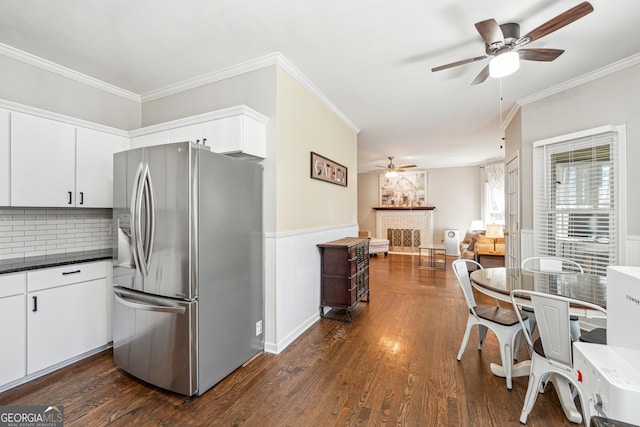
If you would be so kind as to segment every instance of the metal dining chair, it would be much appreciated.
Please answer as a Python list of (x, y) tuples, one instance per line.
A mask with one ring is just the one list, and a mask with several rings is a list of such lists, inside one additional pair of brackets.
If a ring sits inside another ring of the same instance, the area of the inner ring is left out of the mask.
[[(492, 331), (498, 339), (501, 356), (501, 360), (505, 373), (507, 388), (512, 390), (512, 358), (515, 338), (520, 331), (519, 318), (511, 309), (501, 307), (496, 299), (494, 305), (477, 305), (473, 293), (470, 281), (468, 266), (472, 265), (480, 269), (484, 268), (480, 264), (472, 260), (464, 259), (459, 259), (452, 262), (452, 267), (462, 290), (468, 309), (467, 325), (457, 357), (459, 362), (467, 346), (471, 331), (474, 326), (478, 325), (478, 350), (481, 350), (488, 330)], [(528, 316), (522, 313), (521, 317), (525, 322)]]
[[(589, 427), (590, 417), (590, 396), (579, 380), (579, 374), (573, 366), (570, 310), (570, 306), (599, 312), (606, 316), (606, 310), (599, 306), (575, 299), (540, 292), (523, 290), (512, 290), (511, 295), (511, 300), (520, 324), (522, 333), (531, 351), (531, 368), (527, 390), (520, 418), (520, 423), (525, 424), (530, 413), (536, 401), (538, 393), (543, 391), (551, 375), (561, 376), (571, 384), (579, 396), (582, 409), (582, 420), (586, 427)], [(518, 309), (526, 298), (530, 300), (538, 323), (539, 338), (533, 342), (528, 325)]]
[[(521, 264), (521, 270), (536, 273), (567, 273), (571, 274), (584, 273), (583, 267), (578, 263), (572, 260), (560, 257), (546, 256), (532, 256), (524, 259)], [(578, 340), (581, 334), (579, 322), (577, 316), (571, 316), (571, 326), (572, 338), (574, 341)], [(523, 306), (522, 310), (528, 313), (529, 319), (529, 324), (531, 335), (535, 333), (537, 324), (535, 315), (531, 309)], [(517, 361), (524, 342), (520, 340), (514, 353), (514, 359)]]

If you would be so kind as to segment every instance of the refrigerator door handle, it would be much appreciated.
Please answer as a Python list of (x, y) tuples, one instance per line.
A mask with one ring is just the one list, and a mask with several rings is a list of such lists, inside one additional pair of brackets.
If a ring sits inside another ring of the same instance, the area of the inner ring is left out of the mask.
[(148, 165), (141, 163), (139, 167), (141, 171), (138, 181), (137, 181), (135, 201), (135, 215), (134, 220), (135, 228), (134, 233), (135, 237), (134, 241), (135, 251), (137, 254), (138, 267), (145, 278), (148, 274), (147, 264), (144, 251), (144, 246), (142, 230), (142, 206), (143, 198), (145, 195), (145, 179), (148, 172)]
[(125, 298), (116, 292), (114, 292), (115, 299), (122, 304), (131, 308), (138, 310), (142, 310), (147, 311), (168, 313), (177, 314), (184, 314), (186, 311), (186, 307), (182, 306), (176, 306), (154, 305), (140, 302)]
[(139, 214), (138, 204), (140, 183), (144, 165), (141, 161), (138, 166), (133, 182), (131, 196), (131, 220), (130, 227), (131, 249), (132, 254), (136, 268), (141, 269), (140, 255), (138, 249), (138, 240), (139, 228), (137, 219)]
[(151, 258), (153, 250), (154, 237), (155, 233), (155, 202), (150, 171), (147, 163), (145, 169), (144, 182), (146, 210), (146, 231), (144, 253), (144, 260), (147, 273), (150, 268)]

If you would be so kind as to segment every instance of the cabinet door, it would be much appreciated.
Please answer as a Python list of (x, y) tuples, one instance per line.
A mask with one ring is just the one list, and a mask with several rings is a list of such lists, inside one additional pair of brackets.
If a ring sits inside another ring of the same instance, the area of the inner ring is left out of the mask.
[(10, 186), (10, 161), (9, 157), (10, 137), (10, 113), (6, 110), (0, 110), (0, 206), (9, 206), (10, 202), (9, 194)]
[(124, 150), (126, 142), (124, 137), (84, 128), (77, 128), (76, 153), (76, 207), (100, 207), (111, 208), (113, 204), (113, 154)]
[(206, 144), (212, 147), (212, 152), (235, 155), (245, 155), (249, 157), (260, 158), (266, 158), (266, 126), (258, 121), (252, 118), (244, 116), (234, 116), (203, 123), (203, 137), (206, 138)]
[(31, 374), (104, 345), (107, 343), (107, 323), (106, 278), (27, 293), (27, 373)]
[(75, 127), (67, 124), (20, 113), (11, 113), (11, 185), (11, 206), (17, 206), (66, 207), (74, 205), (75, 183)]
[(26, 311), (25, 294), (2, 298), (0, 298), (0, 339), (3, 349), (0, 353), (0, 385), (16, 380), (26, 375)]

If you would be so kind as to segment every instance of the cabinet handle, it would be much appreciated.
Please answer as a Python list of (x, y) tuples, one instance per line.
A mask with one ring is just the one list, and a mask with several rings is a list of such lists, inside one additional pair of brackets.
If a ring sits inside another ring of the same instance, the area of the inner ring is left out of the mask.
[(70, 191), (68, 191), (69, 199), (68, 204), (71, 205), (72, 203), (72, 192)]
[(80, 192), (80, 203), (82, 206), (83, 202), (83, 192)]
[(37, 312), (37, 296), (33, 296), (32, 299), (33, 297), (33, 310), (31, 311), (36, 312)]
[(62, 272), (62, 275), (67, 275), (80, 273), (81, 271), (79, 268), (78, 270), (66, 272)]

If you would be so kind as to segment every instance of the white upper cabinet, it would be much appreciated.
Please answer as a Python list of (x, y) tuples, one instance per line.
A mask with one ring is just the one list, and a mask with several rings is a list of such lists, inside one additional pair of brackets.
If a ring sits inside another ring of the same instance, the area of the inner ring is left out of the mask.
[[(126, 138), (108, 133), (80, 127), (52, 120), (20, 113), (12, 112), (10, 116), (10, 171), (10, 205), (32, 207), (112, 207), (113, 153), (126, 149)], [(0, 178), (0, 201), (2, 201), (2, 182)], [(0, 139), (0, 151), (3, 144)]]
[(11, 117), (11, 141), (10, 145), (11, 171), (11, 206), (30, 206), (63, 207), (74, 206), (75, 200), (75, 136), (76, 128), (72, 125), (38, 117), (12, 112)]
[(266, 158), (266, 125), (269, 118), (245, 106), (237, 106), (225, 109), (153, 125), (130, 132), (132, 148), (137, 148), (168, 143), (190, 141), (207, 145), (214, 152), (252, 160), (260, 160)]
[(203, 123), (203, 137), (206, 138), (206, 144), (212, 146), (212, 151), (233, 156), (251, 158), (266, 158), (266, 128), (265, 124), (249, 116), (243, 114)]
[(131, 148), (140, 148), (144, 147), (164, 144), (168, 143), (168, 131), (160, 131), (157, 132), (135, 136), (131, 137)]
[(10, 202), (10, 159), (9, 155), (10, 151), (10, 113), (6, 110), (0, 110), (0, 206), (9, 206)]
[(126, 138), (119, 136), (85, 128), (77, 128), (76, 155), (76, 190), (75, 207), (102, 207), (109, 208), (113, 206), (113, 157), (114, 153), (122, 151), (126, 148)]
[(170, 129), (168, 134), (170, 143), (177, 142), (184, 142), (188, 141), (197, 142), (201, 143), (203, 138), (203, 124), (194, 124), (196, 125), (185, 126), (173, 129)]

